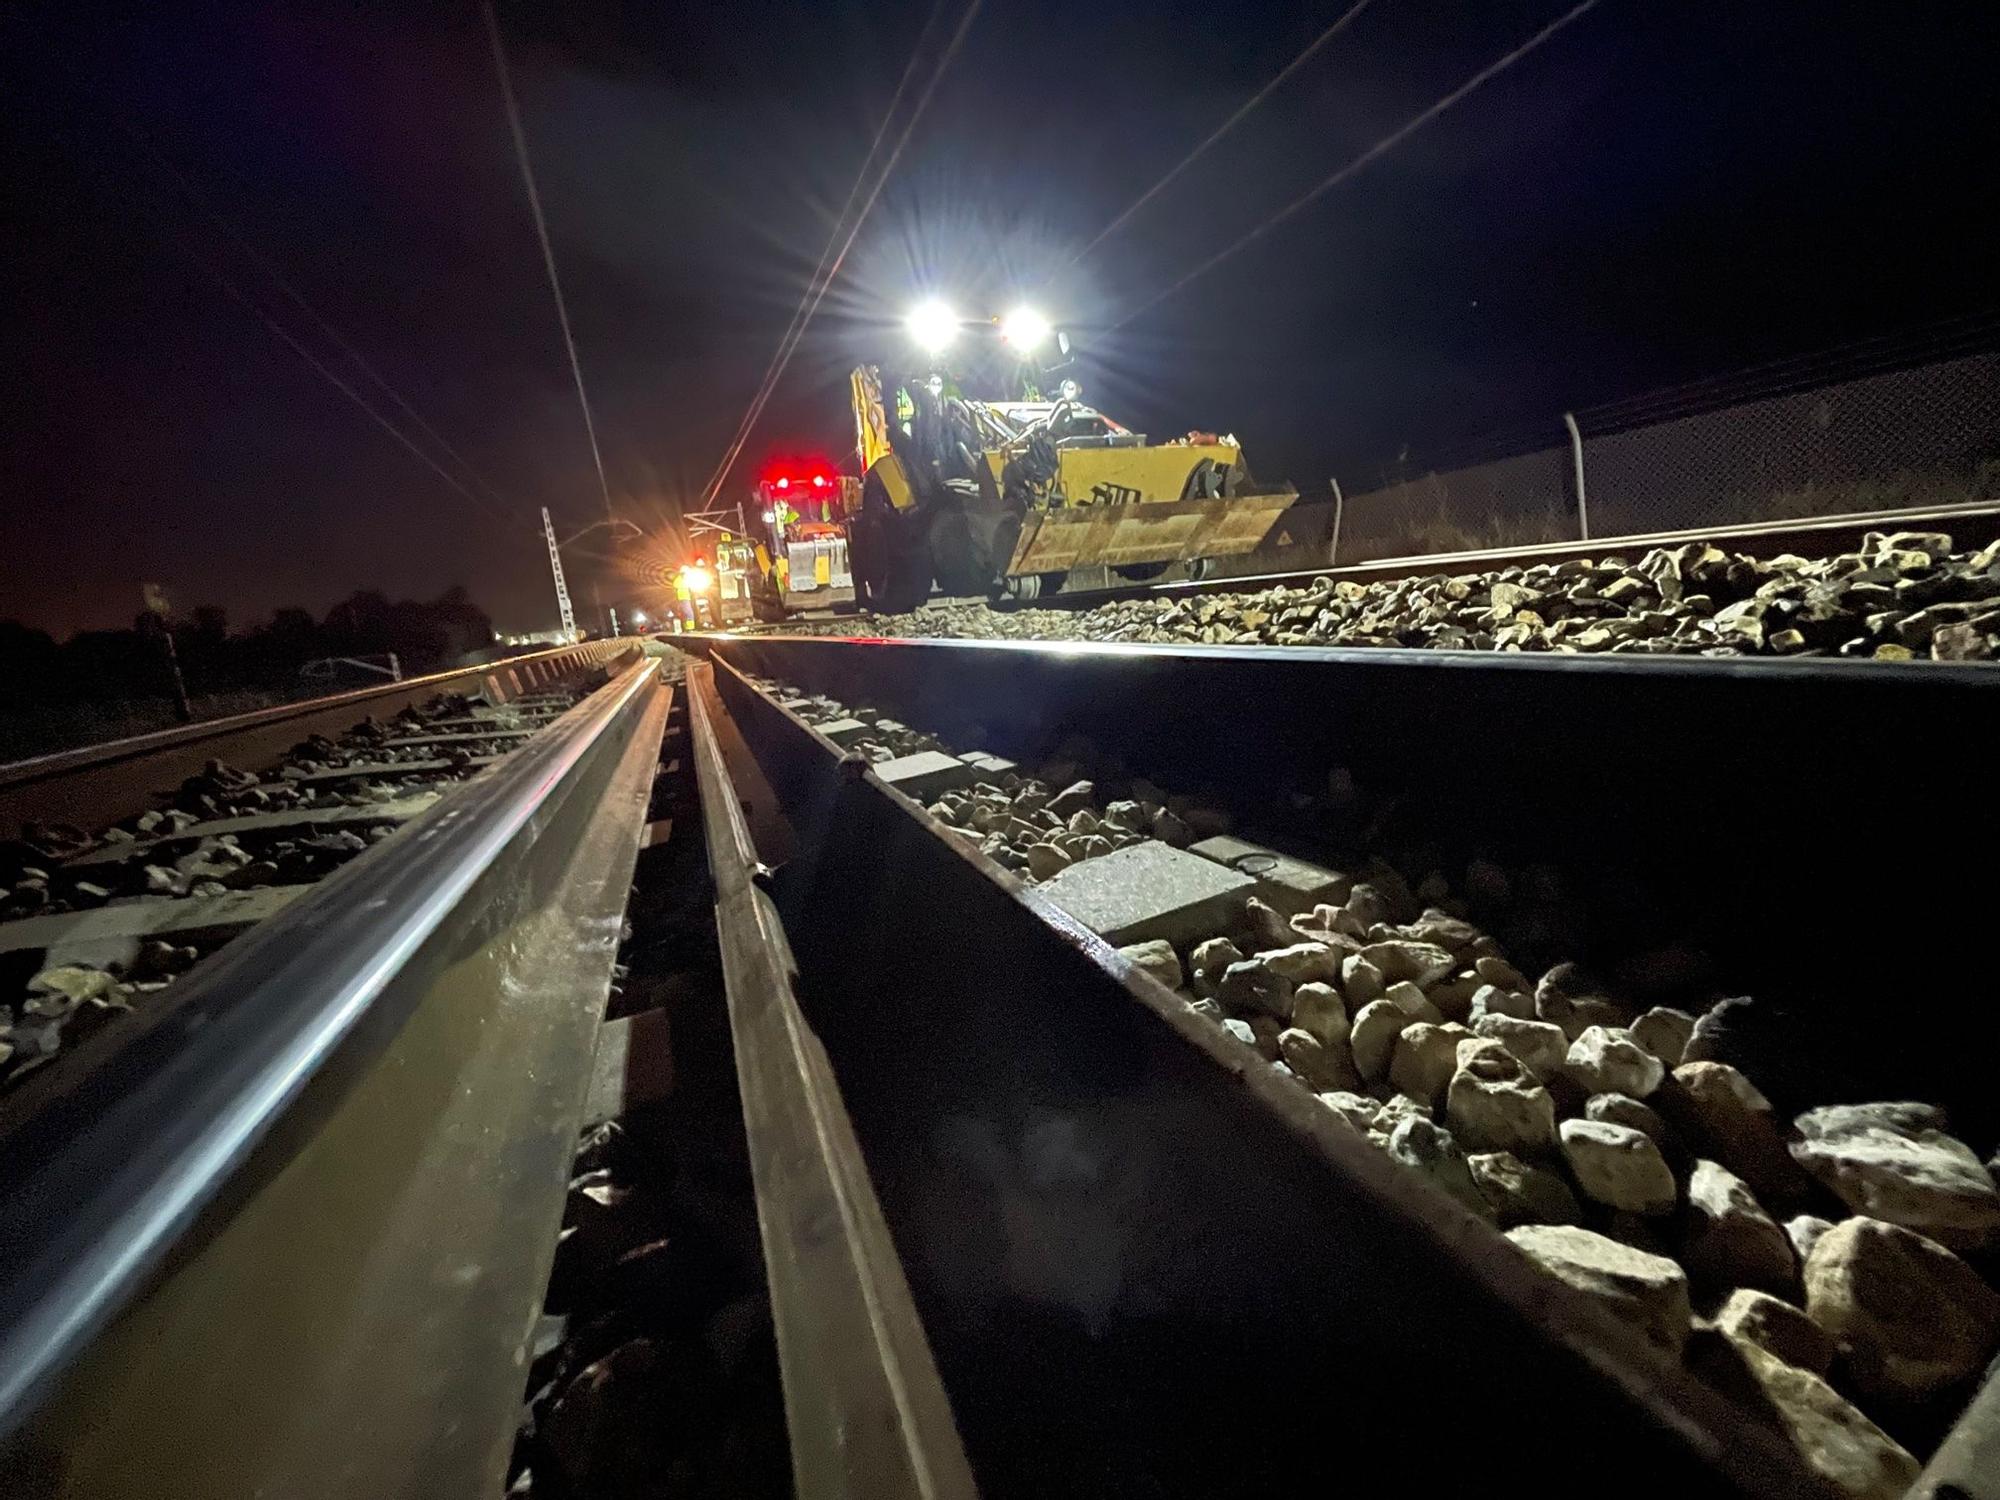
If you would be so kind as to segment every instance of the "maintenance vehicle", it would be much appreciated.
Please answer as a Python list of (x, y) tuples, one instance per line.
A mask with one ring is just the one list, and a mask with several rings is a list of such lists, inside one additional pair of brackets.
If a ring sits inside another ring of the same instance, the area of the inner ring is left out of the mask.
[(948, 596), (1003, 596), (1026, 600), (1057, 590), (1073, 570), (1101, 565), (1134, 582), (1162, 576), (1174, 563), (1198, 579), (1216, 557), (1247, 553), (1260, 545), (1298, 494), (1290, 484), (1265, 488), (1254, 483), (1235, 436), (1199, 431), (1156, 443), (1083, 401), (1070, 337), (1027, 308), (991, 321), (964, 321), (939, 303), (928, 303), (907, 320), (913, 351), (895, 366), (864, 365), (851, 372), (851, 391), (863, 474), (857, 505), (845, 520), (856, 603), (884, 612), (907, 612), (938, 590)]

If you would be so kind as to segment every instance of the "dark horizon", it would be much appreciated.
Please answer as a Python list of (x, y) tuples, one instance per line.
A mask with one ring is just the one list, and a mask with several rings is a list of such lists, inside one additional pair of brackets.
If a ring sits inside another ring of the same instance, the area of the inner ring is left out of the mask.
[[(359, 588), (427, 600), (459, 581), (505, 633), (554, 623), (538, 507), (569, 535), (604, 513), (475, 5), (410, 15), (298, 5), (86, 15), (49, 8), (5, 21), (15, 234), (9, 326), (17, 342), (0, 545), (0, 614), (57, 633), (130, 623), (143, 582), (161, 582), (179, 608), (218, 604), (240, 628), (290, 604), (319, 613)], [(1328, 476), (1555, 421), (1561, 411), (1990, 309), (1997, 300), (1982, 226), (1996, 218), (2000, 20), (1991, 7), (1935, 6), (1927, 29), (1861, 4), (1687, 10), (1606, 0), (1546, 45), (1257, 243), (1087, 347), (1089, 396), (1135, 428), (1235, 430), (1259, 473), (1320, 493)], [(1347, 7), (1344, 3), (1244, 7), (1224, 38), (1145, 8), (988, 0), (746, 451), (725, 499), (775, 451), (846, 452), (845, 374), (920, 292), (950, 291), (968, 311), (1030, 295), (1086, 334), (1109, 326), (1568, 8), (1551, 0), (1464, 10), (1435, 0), (1376, 0), (1232, 135), (1076, 266), (1074, 254)], [(924, 18), (753, 1), (723, 16), (506, 4), (499, 8), (617, 504), (657, 533), (710, 473), (791, 316)], [(347, 401), (260, 320), (275, 320), (428, 447), (431, 441), (357, 372), (259, 266), (263, 260), (336, 326), (472, 466), (462, 496)], [(565, 553), (578, 606), (636, 597), (596, 533)]]

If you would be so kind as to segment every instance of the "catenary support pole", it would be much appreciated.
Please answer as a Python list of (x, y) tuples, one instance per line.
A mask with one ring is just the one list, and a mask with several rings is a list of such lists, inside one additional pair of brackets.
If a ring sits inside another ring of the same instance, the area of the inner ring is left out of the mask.
[(541, 513), (559, 608), (561, 627), (565, 642), (574, 642), (577, 638), (574, 615), (569, 593), (567, 589), (557, 541), (548, 509), (543, 506)]

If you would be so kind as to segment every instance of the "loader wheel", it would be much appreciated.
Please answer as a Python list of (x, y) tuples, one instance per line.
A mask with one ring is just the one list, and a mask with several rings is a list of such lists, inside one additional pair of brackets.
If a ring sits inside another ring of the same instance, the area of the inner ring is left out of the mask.
[(880, 610), (887, 583), (887, 538), (883, 535), (880, 517), (865, 508), (853, 516), (849, 526), (850, 569), (853, 580), (857, 608), (866, 611)]
[(928, 542), (930, 562), (939, 593), (954, 597), (978, 597), (987, 594), (997, 570), (990, 546), (982, 546), (979, 539), (980, 528), (962, 506), (933, 511), (928, 524)]
[(1193, 582), (1199, 582), (1207, 578), (1211, 571), (1211, 560), (1207, 558), (1196, 558), (1187, 562), (1184, 569), (1186, 580)]
[(924, 603), (930, 594), (931, 574), (927, 530), (921, 516), (896, 510), (880, 481), (871, 474), (864, 482), (862, 510), (850, 528), (850, 565), (855, 581), (857, 602), (878, 613), (905, 613)]
[(878, 608), (890, 614), (907, 613), (924, 604), (931, 594), (932, 574), (926, 528), (920, 516), (892, 512), (884, 528), (887, 544), (886, 578), (882, 589)]
[(885, 592), (883, 607), (888, 613), (899, 614), (913, 611), (927, 602), (932, 591), (932, 579), (927, 552), (923, 544), (921, 529), (914, 527), (904, 527), (892, 553), (888, 586)]

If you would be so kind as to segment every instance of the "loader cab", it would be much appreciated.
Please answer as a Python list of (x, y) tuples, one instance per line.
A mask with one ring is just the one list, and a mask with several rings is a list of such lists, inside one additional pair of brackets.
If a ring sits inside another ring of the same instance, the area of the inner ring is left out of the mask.
[(1017, 405), (1050, 402), (1076, 393), (1074, 348), (1066, 331), (1052, 331), (1045, 346), (1025, 350), (1007, 341), (999, 321), (966, 324), (962, 335), (943, 348), (923, 354), (906, 365), (905, 384), (923, 388), (939, 398)]

